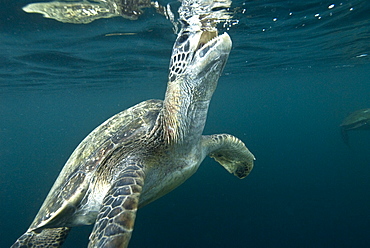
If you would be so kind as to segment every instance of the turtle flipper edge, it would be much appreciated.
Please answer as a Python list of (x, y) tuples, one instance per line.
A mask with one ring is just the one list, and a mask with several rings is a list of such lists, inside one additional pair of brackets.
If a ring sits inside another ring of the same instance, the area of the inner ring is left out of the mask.
[(214, 134), (216, 135), (202, 136), (202, 144), (206, 151), (207, 155), (213, 158), (219, 163), (228, 171), (236, 176), (241, 179), (247, 176), (251, 172), (255, 158), (242, 141), (234, 136), (227, 134)]
[(93, 230), (90, 236), (89, 248), (108, 248), (127, 247), (134, 227), (134, 223), (138, 206), (140, 194), (142, 190), (144, 179), (144, 175), (143, 166), (137, 163), (128, 164), (125, 167), (112, 184), (110, 189), (105, 196)]
[(17, 240), (11, 247), (12, 248), (16, 248), (20, 247), (24, 248), (43, 247), (61, 247), (61, 246), (64, 242), (71, 228), (67, 227), (61, 227), (59, 228), (48, 228), (44, 229), (39, 232), (35, 231), (28, 231), (21, 236)]

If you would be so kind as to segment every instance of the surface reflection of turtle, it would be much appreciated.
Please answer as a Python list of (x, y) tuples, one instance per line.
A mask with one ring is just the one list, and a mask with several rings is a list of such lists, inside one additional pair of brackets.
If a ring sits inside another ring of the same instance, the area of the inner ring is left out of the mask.
[(341, 132), (344, 143), (345, 142), (348, 146), (349, 142), (348, 131), (353, 130), (370, 130), (370, 108), (366, 108), (368, 109), (364, 109), (358, 110), (350, 114), (345, 118), (340, 126), (341, 128)]
[(158, 100), (149, 100), (138, 104), (110, 118), (89, 134), (77, 147), (65, 165), (30, 227), (16, 242), (12, 247), (60, 247), (72, 226), (95, 224), (90, 237), (89, 248), (110, 248), (127, 247), (133, 230), (137, 209), (155, 200), (171, 191), (194, 174), (203, 160), (207, 155), (215, 159), (229, 172), (240, 178), (246, 177), (253, 168), (254, 157), (241, 140), (229, 134), (202, 135), (205, 124), (210, 101), (231, 49), (231, 39), (226, 33), (221, 35), (203, 30), (192, 31), (186, 30), (179, 34), (173, 49), (170, 66), (169, 79), (164, 101)]
[(152, 2), (149, 0), (83, 0), (81, 1), (67, 0), (61, 1), (33, 3), (24, 6), (23, 10), (28, 13), (36, 13), (43, 14), (44, 17), (54, 19), (58, 21), (67, 23), (84, 24), (89, 23), (97, 19), (104, 18), (110, 18), (118, 16), (121, 16), (127, 19), (136, 20), (143, 12), (142, 8), (155, 7), (158, 12), (167, 16), (173, 13), (168, 13), (166, 8), (159, 5), (158, 2)]

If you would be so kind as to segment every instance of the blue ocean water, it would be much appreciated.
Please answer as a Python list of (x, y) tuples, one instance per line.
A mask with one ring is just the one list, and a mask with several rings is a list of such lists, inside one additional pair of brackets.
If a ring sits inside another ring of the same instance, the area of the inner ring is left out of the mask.
[[(370, 131), (354, 131), (350, 133), (350, 148), (341, 141), (339, 126), (345, 116), (355, 110), (370, 107), (370, 2), (365, 0), (331, 1), (238, 0), (233, 2), (235, 24), (221, 29), (229, 33), (233, 41), (233, 49), (212, 101), (204, 134), (230, 133), (242, 139), (257, 158), (253, 171), (247, 178), (240, 180), (229, 174), (213, 160), (206, 159), (196, 174), (175, 191), (139, 210), (130, 247), (370, 247), (370, 241), (370, 151)], [(0, 11), (0, 200), (0, 247), (9, 247), (29, 226), (63, 165), (79, 142), (98, 125), (111, 116), (141, 101), (154, 98), (163, 99), (167, 78), (169, 58), (175, 37), (171, 23), (152, 9), (148, 9), (138, 21), (131, 21), (121, 18), (101, 19), (86, 25), (67, 24), (44, 18), (40, 15), (23, 13), (21, 7), (33, 1), (26, 0), (11, 1), (7, 0)], [(91, 227), (75, 227), (63, 247), (86, 247)]]

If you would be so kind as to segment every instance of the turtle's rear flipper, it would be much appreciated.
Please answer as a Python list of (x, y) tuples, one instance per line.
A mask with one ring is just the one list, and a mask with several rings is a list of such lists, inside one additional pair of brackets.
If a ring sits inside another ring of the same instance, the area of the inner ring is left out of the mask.
[(141, 165), (135, 162), (122, 162), (122, 166), (118, 166), (119, 175), (112, 184), (110, 189), (105, 196), (93, 230), (90, 236), (89, 248), (102, 248), (100, 247), (113, 248), (118, 247), (125, 248), (127, 247), (134, 227), (134, 223), (138, 206), (140, 194), (141, 193), (144, 181), (144, 173)]
[(17, 240), (11, 247), (12, 248), (22, 248), (45, 247), (61, 247), (61, 246), (65, 240), (70, 230), (70, 228), (66, 227), (62, 227), (58, 228), (47, 228), (40, 231), (42, 232), (28, 231), (21, 236)]
[(103, 2), (95, 3), (91, 3), (86, 1), (76, 2), (61, 2), (56, 1), (52, 2), (32, 3), (22, 8), (26, 13), (36, 13), (43, 14), (44, 17), (54, 19), (58, 21), (66, 23), (85, 24), (89, 23), (97, 19), (104, 18), (109, 18), (119, 16), (119, 13), (114, 10), (107, 4)]
[(216, 135), (202, 136), (202, 144), (206, 151), (207, 155), (213, 158), (218, 162), (228, 171), (236, 176), (241, 179), (247, 176), (252, 170), (255, 158), (253, 154), (252, 154), (241, 140), (231, 135), (227, 134), (214, 134)]

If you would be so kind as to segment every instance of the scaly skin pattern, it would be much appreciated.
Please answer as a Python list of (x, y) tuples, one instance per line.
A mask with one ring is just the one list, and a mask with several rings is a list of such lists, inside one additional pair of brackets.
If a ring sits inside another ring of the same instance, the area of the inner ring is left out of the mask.
[(117, 114), (106, 121), (90, 133), (78, 146), (69, 158), (28, 230), (15, 243), (12, 247), (60, 247), (72, 226), (95, 224), (89, 242), (89, 248), (108, 248), (127, 247), (133, 230), (137, 209), (159, 198), (176, 188), (194, 174), (205, 157), (210, 155), (229, 172), (240, 178), (246, 177), (253, 168), (254, 156), (240, 139), (228, 134), (202, 135), (206, 120), (209, 104), (229, 55), (231, 48), (231, 38), (226, 34), (218, 35), (216, 30), (212, 25), (204, 27), (204, 20), (198, 21), (184, 19), (182, 29), (177, 38), (173, 48), (170, 65), (169, 79), (164, 101), (158, 100), (145, 101)]
[(89, 247), (122, 247), (126, 246), (133, 230), (140, 194), (142, 190), (144, 174), (143, 168), (140, 163), (134, 162), (126, 163), (126, 168), (122, 171), (109, 190), (103, 200), (102, 207), (98, 215), (94, 228), (90, 237)]

